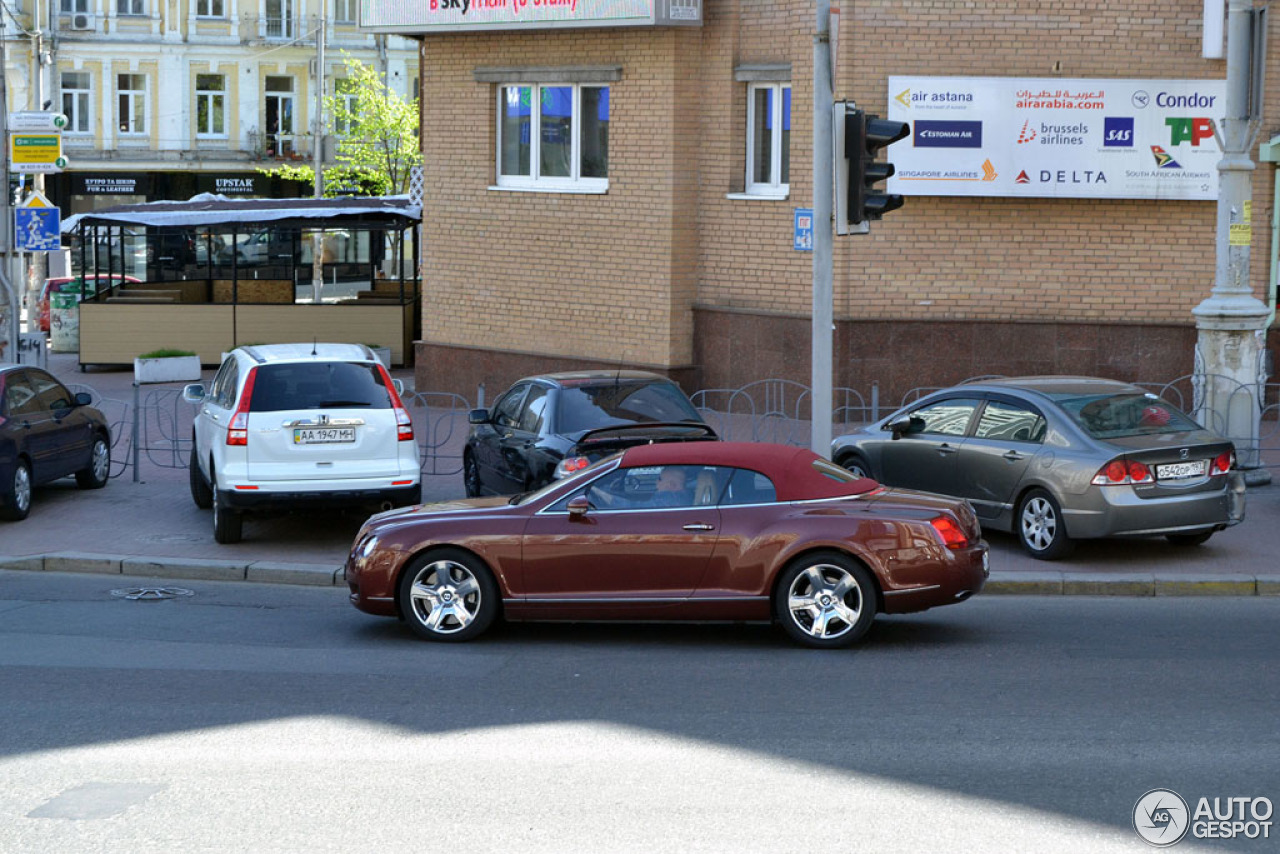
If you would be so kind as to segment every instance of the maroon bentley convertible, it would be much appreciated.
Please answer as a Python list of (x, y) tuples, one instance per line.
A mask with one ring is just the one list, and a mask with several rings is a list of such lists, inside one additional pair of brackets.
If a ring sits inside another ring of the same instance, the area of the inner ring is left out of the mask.
[(987, 549), (968, 503), (880, 485), (854, 476), (805, 449), (776, 445), (706, 442), (636, 446), (535, 492), (507, 498), (481, 498), (391, 511), (372, 517), (360, 531), (344, 570), (353, 605), (367, 613), (402, 617), (421, 638), (458, 642), (480, 635), (499, 615), (509, 620), (777, 620), (794, 640), (817, 648), (849, 645), (865, 634), (877, 612), (906, 613), (961, 601), (982, 589), (987, 576)]

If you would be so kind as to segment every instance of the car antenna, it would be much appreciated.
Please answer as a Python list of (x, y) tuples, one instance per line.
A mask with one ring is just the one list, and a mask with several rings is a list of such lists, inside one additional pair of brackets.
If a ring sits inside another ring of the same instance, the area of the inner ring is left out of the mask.
[(313, 348), (311, 354), (313, 357), (317, 355), (317, 338), (313, 336)]

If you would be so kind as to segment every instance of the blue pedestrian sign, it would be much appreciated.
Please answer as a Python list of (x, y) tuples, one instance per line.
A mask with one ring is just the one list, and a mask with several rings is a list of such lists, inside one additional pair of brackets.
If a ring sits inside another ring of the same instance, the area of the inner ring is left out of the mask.
[(797, 208), (794, 211), (794, 251), (813, 251), (813, 241), (814, 237), (813, 226), (813, 209)]
[(49, 202), (42, 194), (35, 192), (15, 207), (15, 248), (20, 251), (58, 251), (61, 247), (60, 233), (61, 229), (60, 209)]

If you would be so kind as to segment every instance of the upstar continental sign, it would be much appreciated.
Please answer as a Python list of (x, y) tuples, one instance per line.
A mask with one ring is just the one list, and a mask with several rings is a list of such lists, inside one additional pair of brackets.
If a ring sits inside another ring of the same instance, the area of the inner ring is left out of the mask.
[(360, 4), (360, 26), (373, 32), (424, 33), (572, 28), (585, 27), (700, 25), (702, 21), (702, 0), (366, 0)]
[(897, 172), (889, 179), (887, 191), (907, 195), (1216, 200), (1220, 153), (1215, 137), (1215, 119), (1225, 109), (1225, 80), (1164, 80), (893, 77), (888, 79), (888, 118), (911, 124), (911, 144), (894, 145), (889, 157)]

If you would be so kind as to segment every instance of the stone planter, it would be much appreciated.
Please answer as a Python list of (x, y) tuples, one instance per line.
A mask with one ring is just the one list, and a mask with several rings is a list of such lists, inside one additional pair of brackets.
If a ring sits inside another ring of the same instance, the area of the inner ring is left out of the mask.
[(198, 356), (134, 359), (134, 368), (135, 382), (141, 384), (179, 382), (195, 382), (201, 380), (201, 364)]

